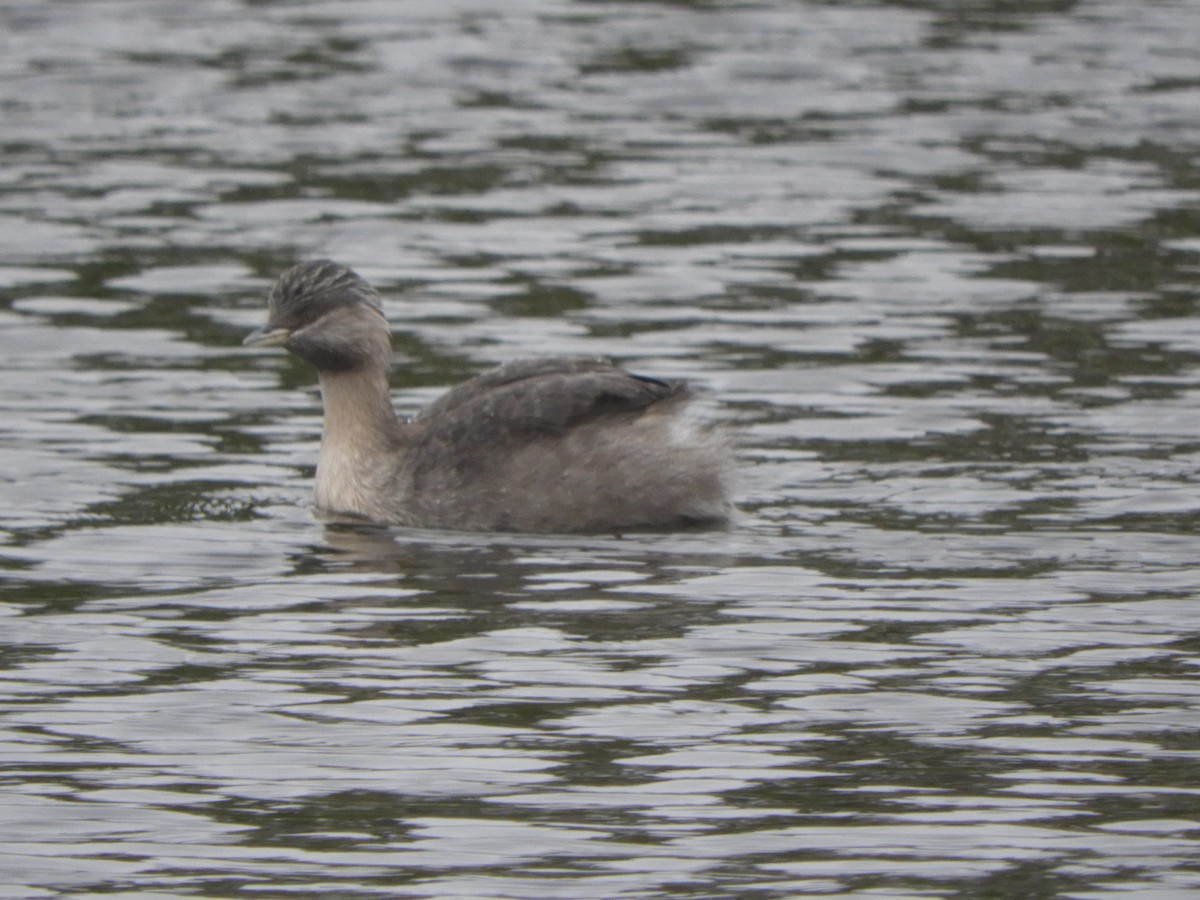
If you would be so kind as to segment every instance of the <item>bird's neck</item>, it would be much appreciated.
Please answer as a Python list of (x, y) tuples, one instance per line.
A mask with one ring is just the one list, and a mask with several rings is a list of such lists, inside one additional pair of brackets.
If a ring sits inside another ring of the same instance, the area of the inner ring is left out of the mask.
[(402, 429), (391, 403), (386, 371), (369, 367), (346, 372), (318, 374), (324, 409), (324, 422), (315, 485), (316, 502), (319, 507), (335, 512), (352, 513), (375, 517), (383, 486), (394, 471), (394, 458)]

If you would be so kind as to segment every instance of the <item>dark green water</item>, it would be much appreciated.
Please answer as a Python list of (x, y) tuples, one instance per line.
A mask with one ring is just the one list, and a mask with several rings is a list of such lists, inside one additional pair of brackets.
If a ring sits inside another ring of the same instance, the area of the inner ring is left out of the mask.
[[(1200, 172), (1200, 7), (1188, 0), (1064, 2), (332, 2), (51, 1), (0, 6), (0, 897), (436, 898), (1186, 898), (1200, 895), (1200, 630), (1197, 522), (1200, 515)], [(310, 374), (283, 356), (241, 348), (278, 270), (312, 255), (337, 257), (378, 283), (397, 333), (396, 403), (409, 412), (453, 382), (500, 361), (547, 353), (609, 354), (644, 372), (698, 378), (741, 439), (740, 523), (727, 534), (601, 538), (470, 536), (327, 525), (308, 508), (321, 417)]]

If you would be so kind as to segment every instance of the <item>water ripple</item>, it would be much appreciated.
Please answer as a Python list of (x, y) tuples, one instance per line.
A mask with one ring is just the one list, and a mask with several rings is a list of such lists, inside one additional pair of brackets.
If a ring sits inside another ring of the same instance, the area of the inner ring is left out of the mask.
[[(1195, 4), (946, 4), (431, 2), (102, 3), (0, 6), (5, 167), (0, 176), (0, 570), (1, 862), (11, 897), (232, 895), (460, 897), (875, 896), (1193, 896), (1200, 888), (1194, 763), (1197, 730), (1195, 529), (1200, 330), (1197, 324)], [(447, 534), (323, 521), (308, 506), (321, 412), (310, 374), (283, 357), (240, 348), (279, 269), (311, 254), (343, 259), (378, 284), (397, 334), (397, 402), (408, 414), (453, 382), (500, 361), (551, 352), (609, 355), (649, 373), (693, 378), (712, 390), (707, 408), (740, 438), (739, 521), (728, 533), (580, 538)]]

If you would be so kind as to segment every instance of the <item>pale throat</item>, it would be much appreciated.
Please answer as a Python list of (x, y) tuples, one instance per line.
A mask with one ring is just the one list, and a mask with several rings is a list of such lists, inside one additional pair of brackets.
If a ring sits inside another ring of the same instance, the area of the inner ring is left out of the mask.
[(315, 484), (315, 498), (318, 506), (329, 510), (370, 515), (379, 501), (381, 488), (392, 470), (391, 458), (396, 451), (395, 438), (399, 426), (391, 403), (386, 374), (377, 370), (366, 369), (345, 373), (320, 373), (319, 378), (324, 410), (324, 421)]

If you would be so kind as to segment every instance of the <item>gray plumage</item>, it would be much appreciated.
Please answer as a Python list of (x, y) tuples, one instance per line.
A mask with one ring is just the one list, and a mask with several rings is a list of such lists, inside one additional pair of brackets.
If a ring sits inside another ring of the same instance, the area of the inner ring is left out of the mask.
[(723, 433), (680, 417), (694, 394), (686, 382), (634, 376), (604, 359), (571, 357), (520, 361), (503, 365), (449, 390), (409, 421), (398, 420), (391, 406), (387, 378), (391, 354), (389, 332), (377, 292), (351, 270), (325, 259), (298, 265), (283, 273), (269, 295), (269, 322), (246, 339), (247, 344), (282, 345), (316, 368), (323, 396), (325, 417), (315, 490), (317, 505), (329, 511), (404, 525), (462, 530), (561, 533), (712, 527), (726, 523), (731, 513), (727, 489), (732, 459), (728, 439)]

